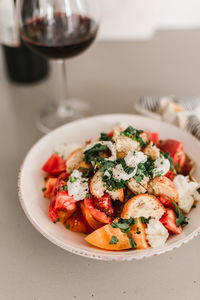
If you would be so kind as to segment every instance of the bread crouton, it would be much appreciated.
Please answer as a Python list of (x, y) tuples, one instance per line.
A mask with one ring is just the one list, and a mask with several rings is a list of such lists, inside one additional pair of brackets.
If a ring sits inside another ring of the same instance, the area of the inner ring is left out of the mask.
[(129, 219), (130, 217), (135, 218), (143, 217), (148, 218), (150, 217), (159, 220), (165, 212), (165, 208), (155, 196), (147, 194), (141, 194), (134, 197), (127, 201), (127, 202), (124, 206), (121, 216), (124, 219)]

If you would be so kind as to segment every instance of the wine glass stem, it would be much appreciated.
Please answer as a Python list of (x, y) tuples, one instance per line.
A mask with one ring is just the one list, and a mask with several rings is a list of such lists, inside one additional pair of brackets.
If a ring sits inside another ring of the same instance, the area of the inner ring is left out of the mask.
[(66, 101), (67, 95), (67, 79), (66, 68), (65, 61), (63, 60), (58, 60), (57, 62), (56, 60), (57, 72), (57, 79), (59, 91), (58, 92), (59, 98), (59, 102), (62, 103), (65, 99)]
[(57, 78), (56, 82), (58, 82), (58, 86), (55, 88), (58, 88), (58, 97), (59, 97), (58, 101), (58, 105), (57, 112), (60, 116), (60, 117), (64, 117), (73, 115), (73, 113), (72, 109), (69, 104), (67, 100), (68, 96), (67, 81), (67, 74), (66, 69), (65, 60), (59, 60), (56, 62), (57, 68)]

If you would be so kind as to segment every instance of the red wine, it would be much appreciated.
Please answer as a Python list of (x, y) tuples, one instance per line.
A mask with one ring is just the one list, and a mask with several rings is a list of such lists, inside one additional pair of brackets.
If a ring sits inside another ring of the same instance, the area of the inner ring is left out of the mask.
[(39, 54), (49, 58), (60, 59), (73, 57), (73, 56), (77, 55), (86, 49), (94, 40), (96, 36), (98, 28), (97, 23), (93, 20), (88, 17), (84, 17), (73, 13), (70, 17), (63, 13), (55, 13), (53, 19), (49, 20), (45, 17), (39, 17), (31, 19), (27, 22), (26, 22), (21, 30), (21, 36), (24, 41), (31, 49)]

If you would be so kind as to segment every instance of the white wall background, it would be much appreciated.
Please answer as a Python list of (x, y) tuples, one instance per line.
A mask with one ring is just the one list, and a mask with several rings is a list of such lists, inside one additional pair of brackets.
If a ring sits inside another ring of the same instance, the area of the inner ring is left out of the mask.
[(146, 39), (151, 38), (155, 31), (160, 28), (200, 28), (200, 0), (99, 0), (102, 11), (102, 24), (99, 38), (105, 40), (113, 40)]

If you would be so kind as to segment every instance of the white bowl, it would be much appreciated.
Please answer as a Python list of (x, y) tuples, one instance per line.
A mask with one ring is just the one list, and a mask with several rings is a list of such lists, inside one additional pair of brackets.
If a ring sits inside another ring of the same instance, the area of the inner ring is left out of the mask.
[(189, 213), (190, 220), (188, 224), (180, 235), (173, 236), (169, 239), (164, 247), (155, 249), (149, 248), (146, 250), (110, 251), (103, 250), (90, 246), (84, 239), (84, 234), (76, 233), (66, 230), (62, 224), (56, 224), (52, 223), (48, 215), (48, 210), (49, 200), (43, 198), (41, 190), (43, 186), (43, 179), (44, 175), (41, 170), (41, 167), (51, 154), (57, 144), (68, 143), (83, 143), (88, 139), (97, 137), (100, 132), (110, 132), (117, 123), (125, 122), (132, 125), (137, 128), (149, 131), (157, 131), (162, 139), (176, 139), (184, 142), (186, 153), (195, 161), (196, 165), (195, 177), (200, 181), (200, 143), (192, 136), (184, 132), (178, 128), (159, 121), (135, 115), (121, 114), (112, 114), (110, 115), (101, 115), (73, 122), (65, 125), (53, 131), (42, 138), (33, 146), (27, 155), (20, 170), (18, 183), (19, 197), (23, 210), (30, 221), (41, 234), (58, 246), (73, 253), (90, 258), (102, 260), (128, 261), (135, 259), (140, 259), (164, 253), (176, 248), (189, 241), (200, 232), (200, 209), (199, 205)]

